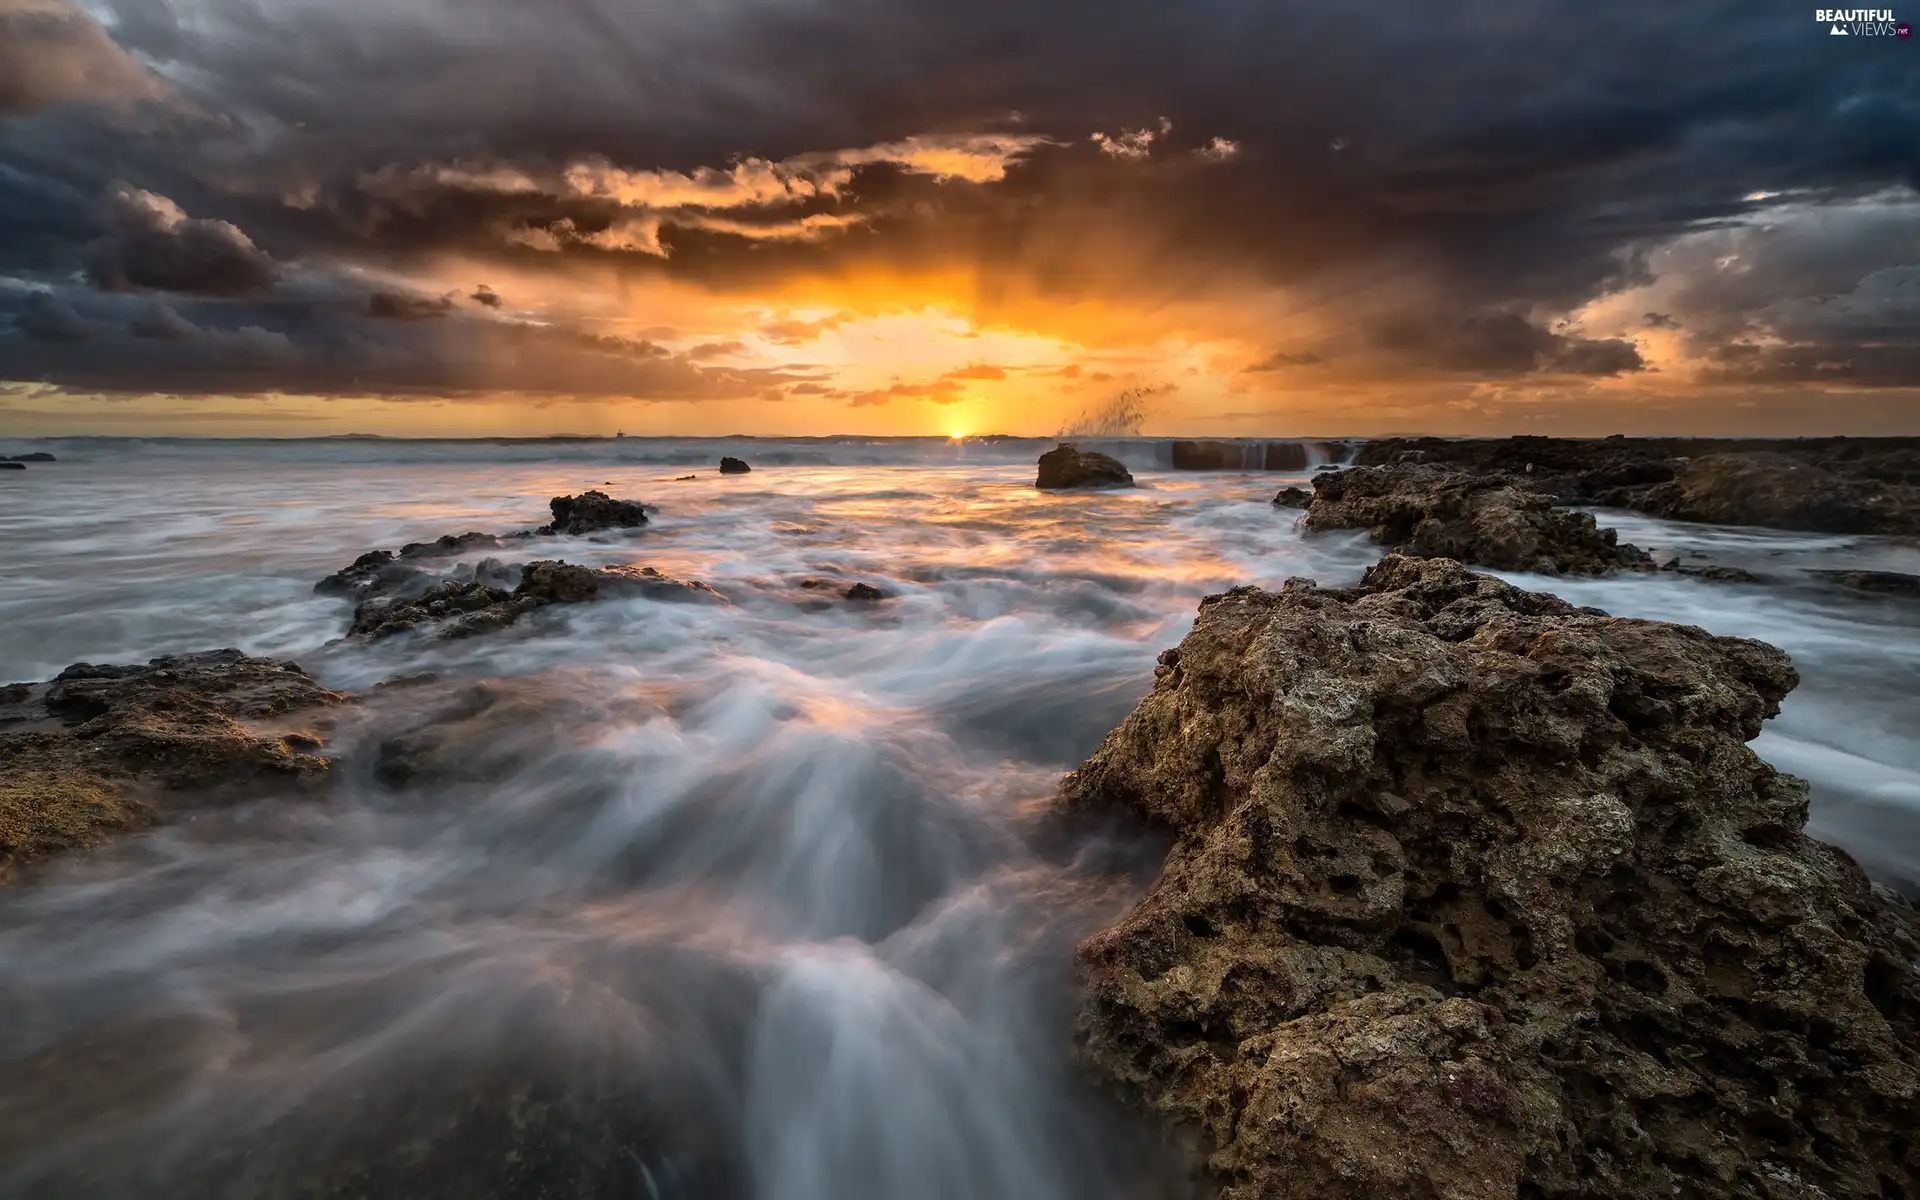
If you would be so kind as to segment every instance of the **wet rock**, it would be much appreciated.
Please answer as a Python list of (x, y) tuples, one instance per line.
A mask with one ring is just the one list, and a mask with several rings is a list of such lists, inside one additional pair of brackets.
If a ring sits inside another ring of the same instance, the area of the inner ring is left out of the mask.
[(26, 464), (21, 462), (7, 461), (0, 461), (0, 469), (25, 471), (26, 469)]
[(845, 591), (844, 598), (849, 601), (868, 602), (876, 602), (890, 598), (890, 593), (882, 589), (863, 582), (856, 582)]
[(312, 752), (322, 743), (313, 732), (288, 728), (296, 718), (348, 699), (319, 685), (296, 665), (249, 657), (234, 649), (161, 658), (136, 666), (72, 665), (47, 684), (17, 685), (0, 691), (0, 879), (17, 865), (56, 851), (92, 845), (111, 832), (138, 827), (184, 809), (219, 801), (266, 779), (281, 785), (314, 780), (326, 774), (328, 762)]
[(540, 533), (558, 535), (579, 535), (613, 529), (637, 528), (645, 525), (648, 519), (641, 503), (615, 499), (598, 490), (589, 490), (577, 496), (552, 497), (550, 504), (553, 519), (550, 524), (541, 528)]
[(1685, 564), (1676, 556), (1659, 565), (1659, 571), (1667, 573), (1673, 573), (1689, 577), (1699, 578), (1712, 582), (1741, 583), (1763, 583), (1762, 577), (1743, 568), (1720, 565), (1696, 566)]
[(52, 453), (41, 451), (27, 453), (9, 456), (5, 461), (16, 463), (50, 463), (58, 461)]
[(1245, 587), (1205, 600), (1192, 633), (1163, 657), (1153, 692), (1061, 788), (1066, 812), (1130, 811), (1176, 836), (1159, 880), (1131, 913), (1078, 951), (1089, 996), (1080, 1021), (1084, 1061), (1172, 1123), (1197, 1132), (1224, 1200), (1369, 1200), (1373, 1198), (1882, 1197), (1920, 1191), (1920, 991), (1913, 924), (1881, 899), (1846, 855), (1804, 836), (1806, 785), (1769, 767), (1746, 746), (1797, 680), (1786, 655), (1764, 644), (1658, 622), (1592, 616), (1445, 561), (1388, 556), (1346, 591), (1293, 579), (1278, 594)]
[(1859, 591), (1876, 594), (1920, 599), (1920, 575), (1891, 572), (1859, 570), (1811, 570), (1807, 574), (1824, 581)]
[(1081, 450), (1075, 445), (1063, 443), (1039, 457), (1035, 488), (1046, 490), (1129, 487), (1136, 486), (1130, 472), (1116, 459), (1101, 453)]
[(399, 551), (375, 550), (361, 555), (353, 563), (318, 582), (314, 587), (315, 594), (341, 596), (358, 601), (377, 596), (420, 595), (434, 585), (438, 578), (427, 568), (435, 560), (458, 556), (477, 550), (502, 548), (503, 540), (495, 535), (478, 532), (469, 532), (461, 535), (446, 535), (431, 542), (409, 543)]
[(678, 482), (687, 481), (694, 481), (698, 479), (699, 475), (686, 475), (684, 476), (676, 477), (674, 481)]
[(751, 467), (743, 460), (732, 457), (721, 457), (719, 468), (720, 474), (744, 474), (751, 472)]
[(1312, 491), (1295, 486), (1290, 486), (1277, 493), (1272, 502), (1275, 506), (1292, 509), (1307, 509), (1313, 497)]
[(439, 638), (451, 640), (493, 632), (512, 626), (529, 613), (549, 605), (585, 603), (608, 597), (644, 597), (652, 599), (727, 603), (721, 596), (705, 583), (675, 580), (653, 569), (622, 566), (593, 568), (549, 559), (528, 563), (519, 572), (517, 585), (510, 591), (477, 578), (441, 580), (419, 594), (377, 596), (358, 605), (348, 637), (375, 640), (431, 626)]
[(1511, 475), (1482, 475), (1417, 463), (1384, 467), (1357, 467), (1315, 476), (1313, 497), (1301, 524), (1310, 531), (1362, 528), (1392, 552), (1423, 557), (1444, 557), (1500, 569), (1555, 574), (1600, 575), (1622, 568), (1643, 569), (1651, 565), (1643, 550), (1618, 542), (1614, 531), (1600, 528), (1591, 515), (1557, 507), (1552, 496)]
[(1666, 441), (1655, 439), (1569, 439), (1526, 435), (1501, 439), (1383, 439), (1362, 445), (1354, 457), (1355, 465), (1388, 465), (1401, 462), (1422, 462), (1476, 472), (1524, 475), (1541, 490), (1548, 492), (1564, 503), (1623, 503), (1623, 494), (1674, 478), (1678, 469), (1672, 461), (1675, 453)]
[(1632, 507), (1669, 519), (1847, 534), (1920, 534), (1920, 487), (1842, 475), (1780, 453), (1760, 452), (1692, 458), (1678, 477), (1628, 500)]

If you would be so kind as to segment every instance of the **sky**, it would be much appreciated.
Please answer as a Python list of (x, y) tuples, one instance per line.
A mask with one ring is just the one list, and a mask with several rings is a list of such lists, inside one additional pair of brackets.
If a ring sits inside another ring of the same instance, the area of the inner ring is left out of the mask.
[(1361, 5), (1253, 0), (213, 0), (0, 0), (0, 435), (1054, 434), (1124, 397), (1146, 412), (1143, 433), (1232, 436), (1401, 433), (1920, 433), (1920, 42), (1869, 21), (1836, 35), (1815, 9), (1762, 0), (1524, 4), (1508, 0), (1391, 0)]

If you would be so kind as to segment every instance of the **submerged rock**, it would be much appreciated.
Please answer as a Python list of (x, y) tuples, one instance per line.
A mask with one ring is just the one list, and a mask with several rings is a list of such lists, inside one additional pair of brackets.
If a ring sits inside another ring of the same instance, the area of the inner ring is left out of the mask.
[(890, 598), (890, 593), (878, 587), (862, 582), (856, 582), (845, 591), (844, 598), (850, 601), (873, 602), (884, 600)]
[(0, 469), (17, 470), (23, 471), (26, 470), (26, 464), (22, 462), (8, 461), (0, 461)]
[(1920, 487), (1840, 474), (1779, 452), (1710, 455), (1690, 460), (1678, 477), (1625, 500), (1634, 508), (1671, 519), (1844, 534), (1920, 534)]
[(498, 536), (480, 532), (469, 532), (461, 535), (447, 535), (430, 542), (406, 544), (400, 551), (374, 550), (363, 554), (348, 566), (319, 581), (314, 588), (315, 594), (343, 596), (355, 600), (363, 600), (376, 595), (389, 595), (410, 592), (421, 594), (438, 580), (425, 566), (433, 560), (454, 557), (477, 550), (502, 548), (504, 542)]
[(111, 832), (143, 826), (180, 809), (217, 802), (266, 778), (285, 785), (324, 776), (328, 762), (312, 752), (323, 744), (311, 731), (279, 729), (299, 714), (344, 703), (347, 697), (323, 687), (294, 664), (255, 658), (230, 650), (164, 657), (136, 666), (74, 664), (48, 683), (0, 688), (0, 879), (21, 863), (56, 851), (92, 845)]
[(52, 453), (37, 451), (9, 456), (5, 461), (22, 464), (29, 463), (50, 463), (58, 461)]
[(1643, 569), (1651, 565), (1648, 555), (1630, 544), (1620, 544), (1614, 531), (1600, 528), (1591, 515), (1558, 507), (1553, 497), (1512, 476), (1476, 474), (1418, 463), (1379, 467), (1358, 467), (1320, 474), (1313, 479), (1314, 493), (1301, 524), (1310, 532), (1364, 527), (1375, 540), (1396, 553), (1422, 557), (1450, 558), (1499, 569), (1550, 574), (1601, 575), (1622, 568)]
[(1866, 570), (1811, 570), (1807, 574), (1824, 581), (1863, 592), (1920, 599), (1920, 575)]
[(732, 457), (721, 457), (718, 471), (722, 474), (741, 474), (750, 473), (752, 468), (743, 460)]
[(1920, 988), (1912, 914), (1887, 905), (1845, 854), (1805, 837), (1806, 785), (1771, 768), (1746, 747), (1798, 679), (1786, 656), (1768, 645), (1659, 622), (1599, 617), (1444, 561), (1388, 556), (1346, 591), (1292, 579), (1278, 594), (1245, 587), (1205, 600), (1192, 633), (1163, 656), (1154, 690), (1061, 789), (1067, 811), (1128, 810), (1176, 835), (1161, 878), (1131, 913), (1078, 951), (1089, 994), (1080, 1022), (1084, 1060), (1173, 1123), (1198, 1131), (1224, 1200), (1683, 1196), (1884, 1197), (1920, 1190)]
[(1136, 484), (1127, 468), (1115, 458), (1101, 453), (1081, 450), (1071, 444), (1063, 443), (1039, 457), (1035, 488), (1046, 490), (1131, 487)]
[(549, 503), (553, 521), (538, 532), (546, 534), (579, 535), (613, 529), (644, 527), (648, 520), (642, 505), (638, 502), (615, 499), (598, 490), (589, 490), (577, 496), (553, 497)]
[(1664, 573), (1673, 573), (1688, 577), (1699, 578), (1712, 582), (1743, 583), (1763, 583), (1762, 577), (1744, 568), (1722, 565), (1708, 565), (1696, 566), (1683, 563), (1678, 557), (1673, 557), (1660, 565), (1659, 570)]
[(370, 641), (434, 625), (440, 639), (457, 639), (506, 629), (534, 610), (550, 605), (584, 603), (612, 596), (642, 596), (653, 599), (725, 602), (708, 584), (675, 580), (652, 568), (614, 567), (592, 568), (550, 559), (526, 563), (512, 591), (475, 579), (445, 579), (419, 594), (375, 597), (358, 605), (348, 636)]

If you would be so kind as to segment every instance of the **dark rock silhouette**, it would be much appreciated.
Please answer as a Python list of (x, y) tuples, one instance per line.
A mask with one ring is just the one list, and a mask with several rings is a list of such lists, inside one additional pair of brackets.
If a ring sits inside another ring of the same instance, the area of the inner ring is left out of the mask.
[(638, 502), (615, 499), (598, 490), (589, 490), (577, 496), (553, 497), (549, 503), (553, 520), (538, 532), (553, 535), (579, 535), (614, 529), (625, 529), (643, 527), (648, 520), (642, 505)]
[(1045, 490), (1128, 487), (1134, 486), (1134, 480), (1124, 465), (1110, 456), (1101, 453), (1081, 450), (1071, 444), (1063, 443), (1040, 456), (1035, 487)]
[(721, 474), (741, 474), (750, 473), (752, 468), (745, 461), (732, 457), (723, 457), (720, 461), (719, 470)]
[(1294, 486), (1290, 486), (1277, 493), (1272, 502), (1275, 506), (1294, 509), (1307, 509), (1312, 499), (1313, 493), (1309, 490)]
[(863, 582), (856, 582), (845, 591), (844, 598), (850, 601), (871, 602), (884, 600), (890, 598), (890, 593), (882, 589)]

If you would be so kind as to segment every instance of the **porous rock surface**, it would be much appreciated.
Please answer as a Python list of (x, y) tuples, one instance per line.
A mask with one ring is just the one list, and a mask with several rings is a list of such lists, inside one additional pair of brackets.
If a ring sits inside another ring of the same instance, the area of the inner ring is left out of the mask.
[(499, 549), (504, 544), (498, 536), (481, 532), (469, 532), (464, 534), (443, 536), (432, 542), (406, 544), (398, 552), (379, 549), (362, 554), (351, 564), (319, 581), (314, 588), (315, 594), (341, 596), (360, 601), (373, 596), (423, 592), (439, 581), (427, 567), (435, 560), (456, 557), (476, 550)]
[(1204, 601), (1192, 634), (1163, 657), (1153, 692), (1062, 787), (1066, 811), (1126, 809), (1175, 834), (1162, 876), (1129, 916), (1079, 948), (1088, 997), (1080, 1022), (1084, 1061), (1172, 1123), (1196, 1133), (1225, 1200), (1340, 1200), (1625, 1197), (1882, 1198), (1920, 1191), (1920, 1013), (1911, 912), (1875, 891), (1846, 855), (1804, 836), (1805, 784), (1771, 769), (1746, 746), (1797, 680), (1786, 656), (1765, 644), (1663, 623), (1600, 617), (1442, 561), (1388, 556), (1345, 591), (1292, 579), (1278, 594), (1245, 587)]
[(111, 666), (75, 663), (49, 683), (0, 687), (0, 879), (20, 864), (53, 852), (92, 845), (112, 832), (146, 825), (176, 810), (218, 801), (265, 779), (280, 785), (316, 780), (327, 772), (328, 760), (313, 753), (323, 743), (312, 732), (292, 727), (307, 714), (346, 702), (347, 697), (323, 687), (294, 664), (255, 658), (230, 650), (156, 658), (145, 665)]
[(1039, 457), (1035, 488), (1046, 490), (1062, 490), (1082, 488), (1111, 488), (1136, 486), (1129, 471), (1119, 460), (1102, 453), (1082, 450), (1073, 444), (1063, 443)]
[(613, 529), (637, 528), (645, 525), (648, 519), (641, 504), (634, 501), (615, 499), (596, 489), (574, 496), (553, 497), (549, 502), (553, 520), (538, 532), (553, 535), (579, 535)]
[(1639, 548), (1618, 542), (1614, 530), (1600, 528), (1591, 515), (1557, 507), (1554, 497), (1529, 485), (1523, 478), (1500, 474), (1484, 475), (1421, 464), (1401, 464), (1381, 467), (1358, 467), (1323, 473), (1313, 479), (1314, 493), (1301, 524), (1309, 532), (1361, 528), (1395, 553), (1424, 557), (1445, 557), (1499, 569), (1550, 574), (1601, 575), (1621, 568), (1646, 569), (1652, 562)]

